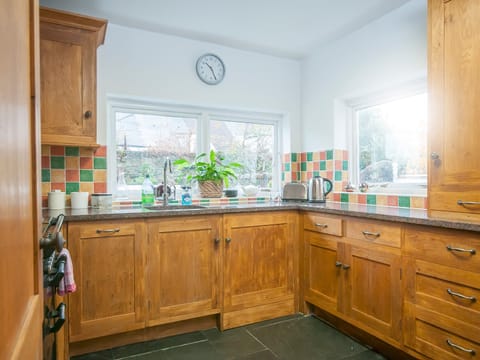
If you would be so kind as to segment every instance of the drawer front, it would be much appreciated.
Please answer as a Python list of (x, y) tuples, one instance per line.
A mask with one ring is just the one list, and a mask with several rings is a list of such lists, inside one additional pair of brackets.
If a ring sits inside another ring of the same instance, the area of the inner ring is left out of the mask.
[(342, 226), (343, 222), (341, 218), (333, 216), (315, 214), (311, 213), (304, 215), (304, 229), (321, 233), (337, 236), (343, 236), (343, 230)]
[(441, 230), (431, 230), (420, 227), (416, 228), (407, 228), (405, 235), (405, 249), (406, 253), (417, 258), (443, 265), (465, 270), (476, 272), (480, 272), (480, 235), (472, 232)]
[(106, 221), (97, 222), (93, 221), (93, 222), (84, 223), (80, 224), (75, 223), (74, 227), (75, 226), (81, 225), (80, 232), (80, 238), (102, 237), (106, 237), (131, 235), (135, 235), (135, 223), (130, 223), (122, 221), (114, 221), (104, 222)]
[(380, 222), (374, 221), (352, 219), (348, 219), (346, 223), (346, 237), (354, 239), (361, 240), (393, 247), (400, 248), (401, 244), (401, 226), (393, 223)]

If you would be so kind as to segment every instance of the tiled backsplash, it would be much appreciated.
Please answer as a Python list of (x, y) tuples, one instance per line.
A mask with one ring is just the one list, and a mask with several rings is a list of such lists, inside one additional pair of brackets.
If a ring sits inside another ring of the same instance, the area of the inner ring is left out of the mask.
[(79, 147), (55, 146), (42, 145), (41, 169), (42, 173), (42, 204), (45, 208), (47, 205), (48, 192), (56, 190), (65, 191), (67, 196), (67, 206), (70, 199), (69, 193), (77, 191), (83, 191), (91, 193), (102, 193), (107, 192), (107, 174), (106, 147), (102, 146), (96, 149)]

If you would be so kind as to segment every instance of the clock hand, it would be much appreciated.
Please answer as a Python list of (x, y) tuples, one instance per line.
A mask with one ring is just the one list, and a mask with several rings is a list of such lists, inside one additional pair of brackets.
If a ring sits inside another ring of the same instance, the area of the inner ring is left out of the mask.
[(217, 79), (212, 67), (207, 63), (205, 63), (209, 68), (212, 73), (213, 76), (216, 81)]

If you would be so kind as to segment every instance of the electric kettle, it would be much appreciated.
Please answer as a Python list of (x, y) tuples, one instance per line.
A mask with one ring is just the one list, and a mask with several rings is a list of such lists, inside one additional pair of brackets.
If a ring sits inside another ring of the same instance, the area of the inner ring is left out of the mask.
[(326, 201), (326, 197), (333, 189), (333, 185), (331, 181), (327, 179), (320, 176), (316, 176), (308, 180), (308, 202), (317, 202), (322, 203)]

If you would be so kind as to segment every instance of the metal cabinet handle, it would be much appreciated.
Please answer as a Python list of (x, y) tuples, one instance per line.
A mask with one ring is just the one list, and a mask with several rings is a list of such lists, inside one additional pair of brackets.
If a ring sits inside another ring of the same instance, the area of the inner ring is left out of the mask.
[(457, 204), (463, 206), (476, 206), (480, 205), (480, 202), (474, 201), (469, 201), (457, 200)]
[(468, 349), (454, 343), (449, 339), (446, 340), (446, 341), (449, 346), (451, 347), (459, 350), (470, 354), (472, 355), (476, 355), (476, 354), (475, 350), (471, 349)]
[(91, 118), (92, 116), (92, 111), (88, 110), (84, 113), (84, 117), (87, 119)]
[(232, 240), (232, 239), (228, 237), (226, 239), (225, 237), (225, 241), (228, 245)]
[(219, 244), (220, 242), (220, 238), (216, 237), (214, 240), (215, 245), (216, 244)]
[(346, 264), (343, 264), (342, 267), (345, 271), (346, 270), (350, 269), (350, 265)]
[(362, 231), (362, 234), (368, 239), (369, 237), (373, 237), (377, 238), (380, 237), (381, 234), (378, 232)]
[(474, 255), (476, 254), (476, 250), (474, 249), (466, 249), (454, 247), (450, 246), (452, 245), (447, 245), (446, 248), (448, 251), (465, 252), (472, 254), (470, 255)]
[(328, 224), (325, 224), (315, 223), (315, 226), (318, 227), (323, 228), (327, 228), (328, 226)]
[(97, 234), (102, 233), (116, 233), (120, 232), (120, 228), (115, 228), (111, 229), (97, 229), (96, 232)]
[(335, 264), (336, 267), (341, 267), (342, 265), (342, 263), (338, 261), (336, 261)]
[(455, 296), (462, 299), (469, 300), (473, 303), (474, 302), (476, 302), (476, 297), (474, 296), (466, 296), (464, 295), (453, 291), (449, 288), (446, 289), (448, 290), (446, 290), (449, 295)]
[(430, 155), (430, 158), (433, 160), (438, 160), (440, 157), (438, 153), (434, 152), (433, 151)]

